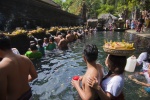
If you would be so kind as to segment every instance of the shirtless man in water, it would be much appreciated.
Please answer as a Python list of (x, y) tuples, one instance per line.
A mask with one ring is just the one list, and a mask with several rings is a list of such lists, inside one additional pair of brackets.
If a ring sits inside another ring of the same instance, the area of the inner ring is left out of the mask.
[(61, 32), (57, 32), (55, 37), (54, 38), (54, 39), (57, 44), (57, 46), (62, 37)]
[(67, 41), (69, 42), (73, 42), (75, 40), (75, 36), (73, 35), (71, 31), (68, 31), (66, 37)]
[[(87, 66), (87, 70), (84, 76), (81, 77), (81, 75), (78, 81), (76, 80), (72, 80), (72, 85), (75, 87), (79, 94), (82, 100), (100, 100), (100, 98), (98, 96), (97, 91), (93, 88), (89, 87), (87, 83), (87, 79), (90, 77), (97, 77), (99, 84), (103, 76), (103, 67), (99, 64), (96, 63), (96, 61), (98, 57), (98, 50), (96, 46), (97, 45), (86, 45), (86, 46), (83, 52), (83, 58)], [(80, 80), (82, 80), (82, 89), (80, 86)]]
[(63, 32), (62, 37), (62, 39), (60, 40), (58, 44), (58, 48), (61, 50), (67, 50), (68, 48), (68, 41), (66, 40), (66, 36)]
[(37, 73), (32, 63), (27, 57), (19, 55), (14, 54), (11, 50), (10, 39), (6, 36), (5, 35), (0, 33), (0, 58), (2, 58), (2, 60), (0, 62), (0, 100), (29, 100), (29, 99), (32, 95), (31, 89), (28, 83), (37, 77)]

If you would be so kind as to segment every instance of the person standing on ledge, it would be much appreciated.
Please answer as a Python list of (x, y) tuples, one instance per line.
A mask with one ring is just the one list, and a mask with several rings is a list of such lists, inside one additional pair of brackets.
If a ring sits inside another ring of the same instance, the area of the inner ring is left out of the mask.
[(37, 73), (34, 66), (30, 60), (30, 59), (26, 57), (21, 55), (17, 55), (12, 52), (11, 47), (10, 39), (5, 35), (1, 33), (0, 34), (0, 58), (2, 58), (2, 60), (0, 62), (0, 100), (29, 100), (32, 95), (31, 88), (28, 83), (29, 82), (30, 82), (36, 78), (37, 78)]

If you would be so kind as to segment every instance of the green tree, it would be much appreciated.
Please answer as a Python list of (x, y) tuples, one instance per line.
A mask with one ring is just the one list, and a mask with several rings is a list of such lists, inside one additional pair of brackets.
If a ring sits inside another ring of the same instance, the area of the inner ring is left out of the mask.
[(64, 3), (63, 0), (52, 0), (57, 3), (61, 6), (63, 10), (67, 11), (76, 15), (81, 15), (82, 11), (82, 9), (83, 1), (85, 1), (85, 2), (87, 9), (87, 13), (89, 17), (98, 16), (100, 14), (105, 13), (109, 13), (117, 15), (123, 13), (127, 16), (125, 17), (129, 17), (131, 12), (135, 10), (135, 8), (141, 9), (146, 10), (144, 9), (148, 10), (150, 7), (150, 0), (64, 0), (66, 1)]
[(101, 5), (100, 9), (99, 9), (96, 11), (100, 14), (107, 13), (113, 13), (114, 11), (114, 6), (106, 4), (105, 5)]

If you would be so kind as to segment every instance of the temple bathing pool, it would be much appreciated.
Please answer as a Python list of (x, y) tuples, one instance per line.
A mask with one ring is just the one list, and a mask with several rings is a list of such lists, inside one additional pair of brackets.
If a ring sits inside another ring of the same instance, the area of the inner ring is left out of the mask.
[[(104, 43), (104, 39), (110, 41), (110, 40), (115, 41), (122, 41), (123, 38), (124, 40), (124, 33), (122, 32), (111, 32), (107, 31), (109, 32), (98, 32), (95, 34), (90, 35), (86, 36), (84, 40), (78, 40), (74, 43), (70, 44), (70, 49), (64, 52), (58, 50), (54, 52), (48, 52), (44, 58), (42, 58), (41, 62), (35, 61), (37, 62), (34, 62), (36, 69), (38, 73), (38, 78), (36, 79), (31, 83), (30, 84), (32, 88), (33, 92), (32, 100), (80, 100), (79, 96), (76, 90), (72, 87), (71, 82), (72, 77), (75, 75), (82, 75), (85, 73), (86, 69), (86, 65), (83, 60), (82, 57), (82, 51), (85, 44), (90, 44), (88, 43), (96, 44), (99, 50), (99, 54), (97, 62), (103, 65), (106, 73), (107, 73), (107, 69), (104, 63), (105, 57), (106, 59), (107, 54), (103, 51), (102, 46)], [(125, 100), (148, 100), (150, 97), (147, 93), (145, 93), (142, 86), (138, 85), (130, 80), (126, 77), (130, 74), (135, 74), (133, 73), (125, 72), (125, 85), (124, 90)], [(145, 81), (143, 77), (140, 77), (141, 81)], [(140, 68), (136, 68), (135, 72), (140, 70)], [(132, 40), (131, 36), (130, 38), (130, 42)], [(139, 54), (134, 54), (137, 55)]]

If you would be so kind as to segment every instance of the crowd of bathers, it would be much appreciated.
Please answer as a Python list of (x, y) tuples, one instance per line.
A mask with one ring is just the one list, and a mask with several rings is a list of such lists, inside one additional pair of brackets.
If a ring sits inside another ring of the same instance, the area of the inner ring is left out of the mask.
[[(19, 55), (18, 56), (19, 52), (15, 48), (11, 48), (11, 45), (9, 37), (4, 34), (0, 34), (0, 57), (2, 58), (0, 64), (0, 84), (1, 82), (0, 91), (0, 99), (3, 100), (7, 99), (20, 100), (29, 100), (29, 99), (32, 95), (31, 88), (28, 83), (32, 81), (37, 78), (38, 75), (36, 71), (35, 67), (32, 62), (31, 59), (38, 59), (45, 55), (45, 50), (56, 50), (54, 49), (67, 50), (68, 48), (68, 43), (70, 43), (76, 41), (77, 39), (81, 39), (85, 36), (94, 32), (94, 30), (85, 29), (83, 30), (69, 30), (65, 33), (58, 32), (55, 36), (51, 35), (49, 38), (39, 39), (38, 39), (34, 37), (30, 38), (30, 46), (29, 50), (24, 54), (27, 56)], [(120, 56), (108, 54), (105, 61), (105, 64), (108, 69), (108, 71), (107, 75), (104, 74), (104, 70), (102, 65), (97, 63), (98, 55), (98, 49), (96, 45), (92, 44), (87, 44), (84, 48), (82, 57), (87, 67), (86, 73), (84, 75), (80, 76), (78, 80), (74, 80), (74, 79), (71, 80), (71, 84), (75, 87), (79, 94), (81, 98), (81, 99), (86, 100), (124, 100), (123, 90), (125, 81), (124, 70), (126, 63), (126, 56)], [(137, 66), (143, 64), (143, 66), (142, 70), (140, 74), (144, 75), (149, 79), (150, 73), (150, 47), (148, 47), (146, 52), (141, 53), (138, 58), (137, 61)], [(146, 92), (149, 92), (150, 88), (149, 80), (148, 81), (147, 83), (143, 83), (141, 84), (149, 88), (145, 88)], [(133, 79), (133, 76), (129, 77), (131, 79)]]
[[(86, 29), (79, 28), (81, 29), (69, 30), (65, 32), (57, 31), (55, 35), (52, 35), (52, 34), (48, 37), (44, 37), (43, 39), (39, 39), (33, 36), (30, 36), (30, 46), (28, 50), (27, 52), (26, 50), (25, 56), (26, 56), (31, 59), (39, 59), (44, 56), (45, 56), (45, 52), (46, 50), (51, 51), (55, 50), (56, 49), (63, 50), (67, 50), (68, 48), (68, 44), (74, 42), (78, 39), (83, 39), (84, 36), (95, 32), (97, 31), (93, 28), (84, 28)], [(16, 49), (13, 48), (12, 50), (16, 53), (17, 52)]]

